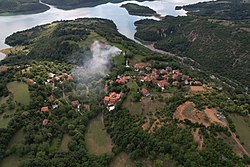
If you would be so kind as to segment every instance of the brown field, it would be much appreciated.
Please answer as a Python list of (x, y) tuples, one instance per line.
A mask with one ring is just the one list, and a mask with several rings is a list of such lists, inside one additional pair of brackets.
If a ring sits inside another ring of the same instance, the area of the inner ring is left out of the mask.
[(213, 108), (211, 109), (207, 108), (203, 111), (199, 111), (199, 110), (195, 108), (195, 104), (192, 102), (188, 101), (183, 104), (179, 106), (174, 114), (174, 117), (181, 120), (187, 119), (194, 123), (198, 123), (202, 124), (207, 127), (210, 126), (211, 123), (223, 125), (221, 126), (227, 126), (227, 124), (226, 120), (220, 120), (216, 117), (217, 109)]
[(156, 110), (160, 107), (165, 105), (165, 103), (158, 100), (157, 99), (153, 100), (152, 101), (150, 97), (143, 97), (141, 98), (141, 102), (132, 102), (132, 97), (133, 96), (129, 95), (128, 96), (124, 102), (123, 105), (127, 108), (128, 108), (131, 114), (133, 115), (138, 114), (142, 114), (146, 116), (147, 113), (156, 112)]
[(218, 124), (216, 123), (223, 125), (223, 126), (227, 126), (227, 124), (226, 120), (219, 120), (216, 116), (217, 111), (218, 113), (217, 109), (213, 108), (212, 109), (206, 108), (204, 111), (208, 117), (211, 123), (213, 123)]
[(205, 113), (200, 111), (199, 110), (195, 108), (195, 104), (192, 102), (188, 101), (183, 104), (179, 106), (174, 114), (174, 117), (180, 120), (188, 119), (189, 120), (194, 123), (200, 123), (207, 127), (211, 124), (210, 123)]
[(191, 86), (190, 89), (191, 87), (191, 91), (196, 92), (202, 92), (206, 91), (204, 87), (202, 86)]
[(7, 66), (0, 66), (0, 72), (5, 71), (10, 67)]

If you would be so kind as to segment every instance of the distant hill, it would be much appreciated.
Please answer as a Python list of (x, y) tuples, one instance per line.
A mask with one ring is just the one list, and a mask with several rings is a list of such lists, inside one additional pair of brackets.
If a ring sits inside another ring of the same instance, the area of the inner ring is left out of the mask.
[(38, 13), (43, 12), (49, 9), (49, 7), (43, 4), (39, 3), (39, 0), (4, 0), (0, 0), (0, 14), (21, 14)]
[[(64, 9), (70, 9), (80, 7), (91, 7), (107, 3), (109, 2), (114, 3), (120, 3), (126, 0), (41, 0), (44, 2), (48, 4), (53, 5), (59, 8)], [(145, 1), (143, 0), (136, 0), (140, 2)]]

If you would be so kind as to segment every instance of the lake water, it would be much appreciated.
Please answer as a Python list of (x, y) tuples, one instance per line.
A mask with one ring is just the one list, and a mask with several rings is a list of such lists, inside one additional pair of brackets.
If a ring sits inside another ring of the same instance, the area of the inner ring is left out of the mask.
[[(187, 11), (182, 10), (176, 11), (174, 6), (191, 4), (207, 0), (158, 0), (156, 1), (147, 1), (143, 2), (129, 1), (124, 2), (115, 4), (109, 3), (101, 5), (94, 7), (81, 8), (70, 10), (64, 10), (58, 9), (50, 5), (50, 10), (43, 13), (35, 14), (24, 15), (4, 16), (0, 16), (0, 50), (9, 47), (8, 45), (4, 44), (5, 38), (15, 32), (27, 29), (39, 25), (49, 23), (53, 21), (60, 20), (69, 20), (79, 18), (89, 17), (91, 18), (96, 17), (109, 19), (114, 21), (118, 28), (119, 32), (131, 39), (134, 39), (135, 29), (134, 22), (141, 19), (147, 18), (149, 17), (133, 16), (129, 15), (125, 9), (120, 7), (122, 4), (130, 2), (135, 3), (142, 5), (148, 6), (156, 11), (163, 16), (167, 15), (178, 16), (185, 16)], [(0, 54), (0, 60), (3, 59), (6, 55)], [(156, 18), (151, 17), (155, 20)]]

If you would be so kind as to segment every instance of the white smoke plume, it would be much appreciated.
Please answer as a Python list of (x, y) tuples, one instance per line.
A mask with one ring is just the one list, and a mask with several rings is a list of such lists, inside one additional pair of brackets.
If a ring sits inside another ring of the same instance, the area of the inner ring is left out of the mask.
[(104, 44), (99, 42), (100, 41), (96, 41), (91, 45), (91, 49), (92, 57), (87, 60), (85, 59), (83, 63), (83, 66), (73, 69), (72, 72), (73, 77), (77, 82), (77, 91), (76, 93), (81, 96), (86, 97), (91, 92), (99, 93), (99, 92), (103, 91), (103, 88), (102, 83), (104, 77), (109, 73), (110, 67), (110, 63), (112, 58), (120, 54), (121, 50), (116, 47)]

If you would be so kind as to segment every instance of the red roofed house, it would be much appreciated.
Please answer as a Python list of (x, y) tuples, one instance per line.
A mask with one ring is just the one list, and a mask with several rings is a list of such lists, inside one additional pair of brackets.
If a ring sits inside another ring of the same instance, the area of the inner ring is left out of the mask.
[(167, 73), (167, 70), (163, 69), (161, 70), (160, 71), (161, 74)]
[(104, 103), (106, 104), (110, 101), (110, 97), (109, 96), (105, 96), (104, 99)]
[(43, 127), (44, 126), (48, 125), (49, 121), (48, 119), (44, 119), (42, 123)]
[(148, 90), (144, 88), (142, 88), (141, 92), (143, 96), (149, 96), (150, 94)]
[(47, 107), (42, 107), (41, 110), (43, 112), (48, 112), (49, 110), (49, 108)]
[(144, 67), (139, 64), (135, 64), (134, 67), (136, 70), (136, 71), (140, 71), (138, 70)]
[(72, 81), (73, 79), (73, 77), (69, 75), (68, 75), (67, 79), (68, 81)]
[(79, 101), (77, 100), (73, 101), (72, 100), (71, 104), (73, 107), (77, 107), (79, 105)]
[(144, 77), (144, 81), (146, 81), (151, 82), (152, 80), (152, 78), (151, 77), (147, 75), (147, 76)]
[(173, 74), (172, 78), (175, 80), (180, 76), (177, 74)]
[(160, 80), (162, 81), (159, 81), (157, 85), (161, 88), (163, 89), (170, 84), (165, 80)]
[(118, 83), (122, 83), (123, 84), (127, 82), (127, 78), (124, 76), (121, 77), (115, 81)]
[(121, 95), (115, 92), (111, 92), (109, 96), (110, 97), (110, 101), (108, 101), (112, 104), (116, 103), (119, 99), (120, 99)]

